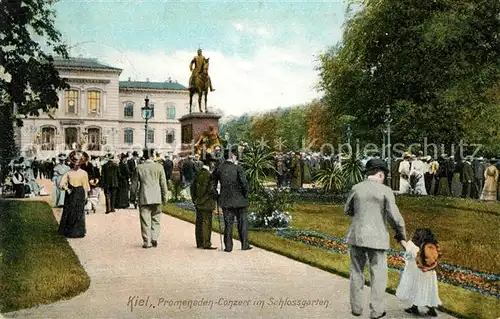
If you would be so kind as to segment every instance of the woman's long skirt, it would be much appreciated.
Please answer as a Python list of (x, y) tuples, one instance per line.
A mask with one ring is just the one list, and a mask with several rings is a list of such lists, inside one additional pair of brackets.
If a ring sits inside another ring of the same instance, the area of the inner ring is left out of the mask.
[(86, 200), (86, 196), (84, 188), (80, 186), (81, 187), (69, 187), (72, 191), (70, 194), (66, 193), (64, 205), (58, 232), (62, 235), (66, 237), (73, 238), (82, 238), (86, 236), (85, 214), (84, 209)]

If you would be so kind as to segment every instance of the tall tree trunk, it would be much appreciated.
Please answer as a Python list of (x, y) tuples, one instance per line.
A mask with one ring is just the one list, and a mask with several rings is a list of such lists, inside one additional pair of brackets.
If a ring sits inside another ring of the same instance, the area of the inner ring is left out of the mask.
[(2, 133), (0, 137), (0, 162), (1, 168), (0, 177), (2, 182), (4, 180), (9, 170), (9, 165), (10, 161), (16, 157), (17, 152), (17, 148), (15, 144), (14, 131), (13, 110), (11, 105), (6, 104), (0, 99), (0, 126), (2, 129)]

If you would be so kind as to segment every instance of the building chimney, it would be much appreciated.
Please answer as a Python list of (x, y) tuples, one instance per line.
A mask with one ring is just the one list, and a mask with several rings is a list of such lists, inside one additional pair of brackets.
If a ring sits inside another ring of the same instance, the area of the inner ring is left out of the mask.
[(149, 82), (149, 78), (148, 79), (147, 77), (146, 82)]
[(170, 76), (168, 79), (169, 84), (170, 83), (172, 83), (172, 80)]
[(131, 81), (131, 77), (129, 77), (128, 80), (129, 83)]

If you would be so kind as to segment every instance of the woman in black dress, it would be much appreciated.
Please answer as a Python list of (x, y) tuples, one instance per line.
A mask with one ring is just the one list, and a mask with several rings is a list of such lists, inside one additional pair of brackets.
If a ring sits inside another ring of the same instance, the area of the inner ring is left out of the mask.
[(129, 192), (130, 188), (129, 179), (130, 181), (131, 175), (127, 162), (127, 155), (122, 153), (119, 166), (119, 174), (118, 178), (119, 182), (119, 186), (117, 196), (116, 208), (125, 209), (129, 208), (130, 204)]
[(72, 151), (69, 156), (71, 170), (62, 176), (60, 187), (66, 191), (63, 210), (58, 230), (60, 234), (70, 238), (82, 238), (86, 236), (85, 217), (84, 209), (88, 192), (90, 189), (88, 177), (88, 173), (83, 170), (79, 167), (84, 163), (84, 156), (82, 152)]

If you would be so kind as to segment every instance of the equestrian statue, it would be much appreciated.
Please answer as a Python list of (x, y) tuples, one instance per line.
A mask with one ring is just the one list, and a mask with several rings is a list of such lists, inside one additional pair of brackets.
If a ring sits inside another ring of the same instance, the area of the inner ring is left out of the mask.
[(190, 64), (191, 77), (189, 81), (190, 103), (190, 113), (192, 113), (192, 99), (195, 92), (198, 96), (199, 111), (202, 112), (202, 97), (204, 94), (205, 102), (205, 113), (208, 113), (207, 106), (207, 100), (208, 90), (210, 89), (211, 92), (215, 91), (212, 86), (211, 80), (208, 74), (209, 66), (209, 58), (205, 58), (202, 53), (202, 49), (198, 49), (197, 54), (193, 59)]

